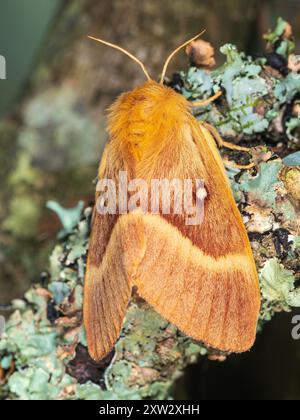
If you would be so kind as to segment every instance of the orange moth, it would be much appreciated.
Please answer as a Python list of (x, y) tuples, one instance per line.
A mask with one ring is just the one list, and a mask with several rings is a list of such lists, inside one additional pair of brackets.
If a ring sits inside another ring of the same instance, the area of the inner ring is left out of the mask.
[[(223, 351), (240, 353), (249, 350), (254, 343), (260, 304), (260, 292), (257, 272), (249, 240), (241, 216), (234, 199), (216, 143), (230, 147), (228, 143), (222, 141), (214, 128), (196, 120), (192, 113), (192, 104), (179, 94), (163, 84), (169, 62), (178, 51), (200, 36), (198, 35), (175, 50), (166, 61), (160, 83), (151, 79), (143, 64), (126, 50), (97, 38), (90, 38), (122, 51), (128, 55), (141, 66), (147, 78), (146, 83), (127, 93), (122, 94), (110, 108), (108, 126), (110, 139), (106, 145), (99, 168), (98, 180), (111, 179), (118, 185), (120, 171), (126, 171), (130, 179), (139, 179), (149, 184), (152, 179), (203, 179), (205, 189), (204, 218), (200, 225), (186, 225), (186, 214), (141, 212), (101, 214), (95, 209), (93, 214), (91, 235), (85, 280), (84, 301), (84, 319), (90, 356), (99, 361), (111, 351), (119, 337), (133, 289), (167, 320), (175, 325), (188, 336), (209, 346)], [(195, 104), (200, 107), (220, 95), (215, 95), (211, 100)], [(96, 200), (100, 197), (97, 191)]]

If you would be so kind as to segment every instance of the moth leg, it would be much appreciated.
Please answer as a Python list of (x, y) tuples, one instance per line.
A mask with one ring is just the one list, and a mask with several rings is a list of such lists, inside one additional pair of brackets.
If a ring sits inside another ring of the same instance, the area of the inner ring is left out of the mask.
[(220, 148), (224, 147), (229, 149), (232, 150), (248, 152), (251, 152), (251, 148), (244, 147), (240, 146), (224, 141), (218, 132), (216, 128), (211, 125), (207, 123), (202, 123), (207, 130), (211, 133), (216, 142)]
[(191, 103), (192, 107), (202, 107), (206, 106), (210, 104), (220, 97), (221, 95), (222, 97), (222, 91), (220, 91), (216, 93), (216, 94), (209, 98), (205, 100), (197, 101), (195, 101)]
[[(210, 133), (217, 144), (220, 148), (223, 147), (233, 150), (237, 151), (241, 151), (249, 153), (251, 152), (251, 148), (242, 147), (225, 141), (223, 140), (216, 129), (211, 125), (207, 123), (202, 123), (202, 124)], [(224, 161), (224, 166), (236, 169), (247, 170), (251, 169), (255, 167), (255, 163), (251, 163), (246, 165), (243, 165), (237, 164), (233, 162)]]
[(251, 169), (255, 167), (255, 164), (253, 163), (251, 163), (247, 165), (243, 165), (237, 164), (234, 162), (224, 161), (224, 165), (227, 167), (235, 169), (247, 170)]

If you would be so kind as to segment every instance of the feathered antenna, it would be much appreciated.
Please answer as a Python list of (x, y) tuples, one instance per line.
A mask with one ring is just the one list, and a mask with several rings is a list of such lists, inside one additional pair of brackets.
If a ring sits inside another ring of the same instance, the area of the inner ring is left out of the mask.
[(202, 32), (178, 47), (173, 51), (167, 59), (164, 65), (161, 77), (160, 84), (163, 84), (164, 80), (167, 70), (169, 64), (172, 59), (179, 51), (190, 43), (198, 38), (203, 35), (206, 31), (207, 30), (202, 31)]
[(95, 41), (103, 44), (118, 50), (122, 52), (128, 56), (133, 60), (140, 65), (145, 75), (148, 80), (152, 80), (150, 76), (143, 63), (137, 58), (129, 52), (121, 47), (117, 45), (111, 43), (104, 40), (100, 39), (90, 36), (87, 37)]

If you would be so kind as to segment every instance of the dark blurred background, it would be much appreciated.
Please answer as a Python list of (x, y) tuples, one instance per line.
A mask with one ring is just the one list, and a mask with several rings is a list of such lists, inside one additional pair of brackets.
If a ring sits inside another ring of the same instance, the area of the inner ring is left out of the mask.
[[(229, 41), (253, 56), (261, 54), (264, 48), (262, 37), (281, 15), (292, 24), (296, 38), (300, 40), (300, 0), (41, 0), (0, 0), (0, 54), (6, 58), (7, 79), (0, 82), (0, 305), (22, 296), (31, 283), (40, 281), (40, 273), (47, 268), (49, 255), (60, 226), (57, 217), (45, 208), (48, 200), (55, 200), (65, 207), (75, 206), (79, 200), (92, 201), (97, 166), (105, 139), (105, 110), (118, 94), (145, 80), (138, 66), (119, 53), (87, 40), (87, 35), (92, 34), (122, 45), (139, 57), (148, 67), (152, 75), (158, 75), (165, 58), (172, 49), (206, 27), (205, 39), (215, 46), (218, 65), (223, 59), (218, 48)], [(189, 369), (188, 374), (178, 383), (177, 398), (213, 399), (300, 399), (300, 346), (290, 338), (291, 314), (277, 316), (276, 320), (267, 326), (252, 352), (247, 355), (233, 357), (224, 364), (204, 360)], [(186, 68), (187, 60), (182, 52), (173, 62), (169, 72)]]

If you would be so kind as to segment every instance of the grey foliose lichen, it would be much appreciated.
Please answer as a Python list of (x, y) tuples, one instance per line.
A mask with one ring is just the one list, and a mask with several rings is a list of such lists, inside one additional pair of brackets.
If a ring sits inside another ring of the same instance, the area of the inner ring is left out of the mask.
[(269, 42), (266, 54), (259, 58), (255, 59), (238, 50), (234, 45), (226, 44), (221, 48), (221, 52), (226, 58), (224, 65), (212, 71), (192, 67), (186, 72), (180, 72), (172, 86), (179, 91), (190, 101), (209, 97), (221, 90), (223, 94), (222, 98), (213, 104), (195, 109), (195, 115), (201, 120), (206, 121), (217, 127), (222, 136), (236, 140), (242, 137), (249, 141), (259, 135), (267, 135), (272, 136), (273, 141), (287, 137), (291, 142), (299, 143), (300, 113), (298, 107), (298, 97), (300, 90), (300, 64), (299, 57), (293, 55), (295, 48), (292, 32), (287, 32), (288, 23), (279, 18), (276, 29), (264, 37)]

